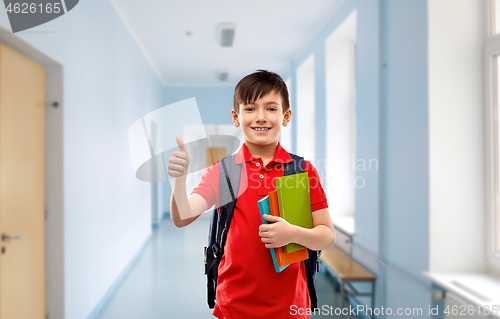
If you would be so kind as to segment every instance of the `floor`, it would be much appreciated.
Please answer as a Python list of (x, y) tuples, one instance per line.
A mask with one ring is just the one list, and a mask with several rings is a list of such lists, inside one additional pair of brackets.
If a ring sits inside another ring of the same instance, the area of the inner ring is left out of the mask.
[[(200, 218), (187, 227), (179, 229), (174, 226), (170, 219), (166, 218), (161, 223), (159, 227), (153, 230), (152, 238), (132, 269), (96, 318), (101, 319), (157, 319), (180, 318), (194, 319), (213, 318), (212, 309), (209, 309), (206, 300), (206, 278), (204, 274), (203, 249), (207, 242), (209, 218)], [(333, 284), (326, 272), (322, 271), (317, 274), (316, 283), (316, 288), (318, 296), (318, 305), (321, 310), (323, 305), (336, 307), (340, 307), (340, 298), (339, 293), (334, 291)], [(329, 317), (318, 312), (313, 317)], [(362, 318), (347, 315), (346, 319)]]

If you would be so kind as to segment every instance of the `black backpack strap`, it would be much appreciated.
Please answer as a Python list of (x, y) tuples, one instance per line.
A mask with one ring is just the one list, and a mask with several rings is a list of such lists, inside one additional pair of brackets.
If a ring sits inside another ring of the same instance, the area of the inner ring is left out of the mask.
[[(322, 251), (316, 251), (308, 249), (309, 258), (304, 261), (304, 265), (311, 305), (311, 310), (313, 311), (318, 308), (317, 303), (317, 297), (314, 284), (316, 272), (320, 271), (319, 270), (319, 257)], [(305, 162), (304, 158), (291, 153), (289, 153), (292, 159), (292, 162), (285, 163), (284, 172), (284, 176), (301, 173), (305, 172)]]
[(207, 301), (210, 309), (214, 308), (215, 304), (215, 299), (217, 278), (213, 276), (213, 270), (212, 270), (215, 265), (215, 260), (213, 250), (213, 244), (215, 243), (217, 226), (219, 216), (217, 206), (213, 211), (210, 226), (209, 233), (208, 246), (204, 248), (205, 260), (205, 275), (207, 275)]
[(317, 297), (314, 284), (316, 271), (319, 271), (319, 256), (321, 253), (321, 251), (316, 251), (308, 249), (308, 253), (309, 257), (308, 259), (304, 260), (304, 264), (309, 294), (310, 297), (311, 309), (313, 311), (318, 308), (317, 301)]
[(291, 153), (289, 153), (292, 159), (292, 162), (284, 163), (284, 176), (285, 176), (302, 173), (305, 171), (305, 162), (304, 158)]
[(241, 169), (241, 165), (235, 164), (235, 156), (227, 157), (221, 160), (219, 179), (220, 189), (220, 205), (226, 209), (223, 209), (217, 231), (216, 243), (218, 244), (220, 250), (223, 250), (229, 227), (234, 209), (239, 189)]
[(209, 234), (209, 246), (205, 248), (206, 265), (205, 272), (208, 277), (208, 297), (209, 309), (214, 309), (218, 274), (218, 267), (224, 253), (224, 247), (234, 210), (239, 189), (242, 164), (235, 164), (235, 155), (231, 155), (220, 160), (219, 174), (220, 194), (220, 207), (215, 209), (212, 215), (212, 219)]

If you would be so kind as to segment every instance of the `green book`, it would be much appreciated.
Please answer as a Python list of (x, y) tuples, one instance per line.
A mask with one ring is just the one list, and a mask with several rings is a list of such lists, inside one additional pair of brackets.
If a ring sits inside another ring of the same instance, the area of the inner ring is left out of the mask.
[[(279, 207), (280, 217), (284, 219), (291, 224), (305, 228), (313, 229), (313, 225), (310, 196), (308, 173), (304, 172), (305, 173), (296, 174), (275, 178), (276, 187)], [(284, 253), (290, 253), (305, 248), (304, 246), (295, 243), (291, 243), (284, 246)]]

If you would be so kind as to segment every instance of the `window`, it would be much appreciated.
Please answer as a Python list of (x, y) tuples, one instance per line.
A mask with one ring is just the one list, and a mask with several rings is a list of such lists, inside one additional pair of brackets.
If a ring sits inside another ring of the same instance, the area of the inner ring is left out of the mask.
[(499, 134), (500, 130), (499, 104), (500, 98), (500, 62), (499, 58), (500, 54), (500, 0), (490, 0), (489, 33), (485, 43), (485, 56), (486, 90), (487, 94), (486, 99), (485, 119), (486, 133), (486, 155), (487, 163), (486, 167), (487, 195), (487, 255), (488, 263), (500, 268), (500, 158), (500, 138)]
[(289, 79), (285, 81), (288, 90), (289, 96), (290, 108), (292, 112), (292, 116), (291, 120), (286, 127), (282, 127), (282, 128), (280, 136), (280, 143), (283, 148), (288, 152), (292, 152), (292, 127), (293, 123), (297, 120), (295, 111), (292, 107), (292, 97), (291, 84), (291, 80), (289, 77)]
[(494, 35), (500, 33), (500, 0), (492, 0), (491, 3), (491, 13), (490, 18), (491, 16), (490, 22), (491, 20), (490, 26), (491, 34)]
[(495, 253), (500, 253), (500, 231), (499, 196), (500, 189), (499, 188), (499, 146), (499, 129), (498, 100), (499, 86), (500, 82), (498, 78), (500, 62), (498, 53), (490, 58), (492, 63), (491, 67), (492, 79), (492, 106), (491, 113), (493, 121), (492, 139), (493, 143), (493, 168), (494, 172), (493, 177), (493, 191), (494, 209), (493, 214), (494, 240), (494, 249)]
[(325, 46), (326, 52), (326, 68), (327, 130), (327, 193), (332, 217), (337, 216), (354, 216), (355, 206), (355, 190), (364, 185), (356, 179), (356, 168), (358, 164), (356, 159), (355, 148), (356, 96), (355, 83), (356, 31), (356, 12), (353, 12), (326, 40)]
[(296, 96), (297, 100), (297, 110), (295, 119), (297, 120), (297, 154), (299, 154), (316, 166), (315, 157), (315, 143), (310, 141), (315, 141), (315, 86), (314, 55), (311, 54), (297, 69), (297, 83), (296, 88), (297, 92)]

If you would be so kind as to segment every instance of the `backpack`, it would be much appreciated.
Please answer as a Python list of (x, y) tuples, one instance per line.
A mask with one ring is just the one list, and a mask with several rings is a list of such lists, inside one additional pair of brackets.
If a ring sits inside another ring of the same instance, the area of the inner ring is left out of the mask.
[[(220, 200), (221, 206), (218, 211), (216, 207), (212, 215), (208, 237), (208, 246), (204, 248), (205, 275), (207, 275), (207, 290), (208, 288), (207, 301), (210, 309), (214, 308), (215, 304), (218, 274), (218, 267), (224, 253), (224, 247), (234, 210), (239, 188), (242, 164), (235, 164), (235, 155), (231, 155), (224, 158), (220, 161), (219, 177), (220, 191)], [(312, 311), (317, 308), (317, 298), (314, 285), (316, 272), (319, 272), (319, 259), (321, 252), (308, 249), (309, 258), (304, 261), (305, 270)], [(304, 158), (290, 153), (293, 162), (284, 163), (284, 176), (301, 173), (304, 172)]]

